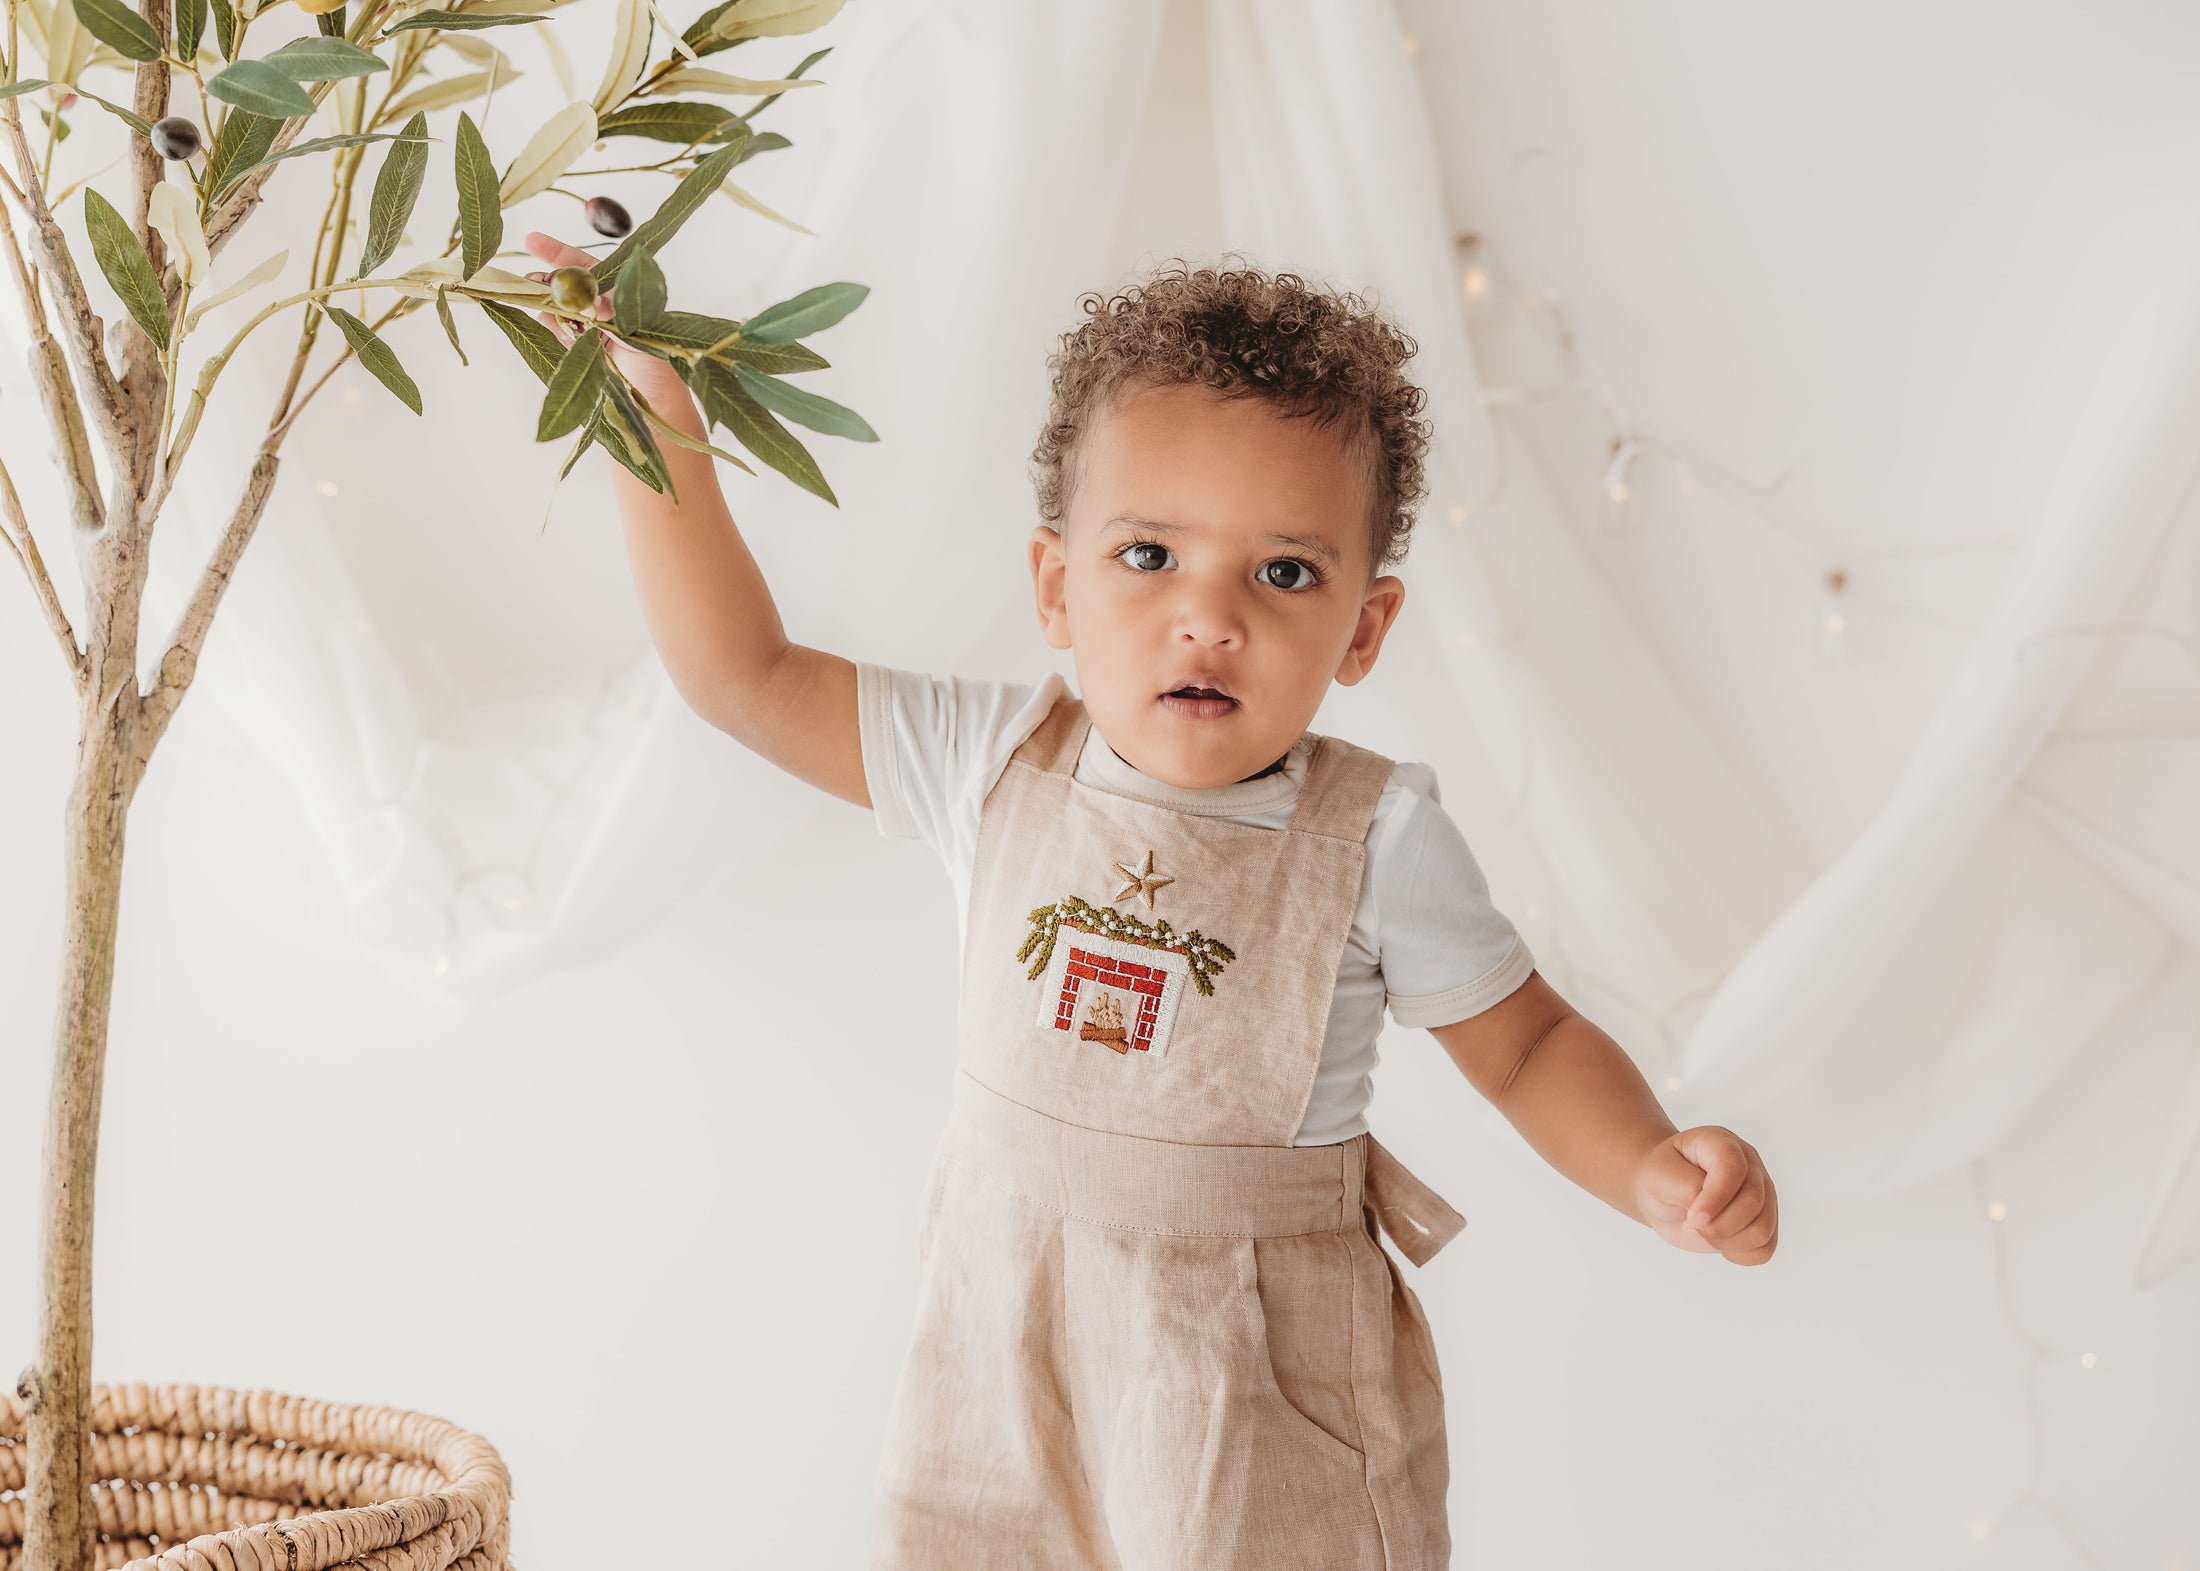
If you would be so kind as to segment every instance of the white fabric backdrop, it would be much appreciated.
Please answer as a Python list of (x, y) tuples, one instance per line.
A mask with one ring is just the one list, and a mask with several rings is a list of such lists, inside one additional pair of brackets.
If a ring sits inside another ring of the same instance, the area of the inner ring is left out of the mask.
[[(2165, 245), (2137, 261), (2097, 394), (2078, 415), (1993, 607), (1889, 794), (1854, 841), (1820, 864), (1734, 772), (1727, 747), (1631, 628), (1532, 472), (1501, 470), (1463, 315), (1437, 150), (1403, 27), (1388, 5), (1214, 0), (1206, 12), (1223, 246), (1373, 291), (1416, 331), (1438, 439), (1432, 519), (1415, 548), (1419, 647), (1402, 658), (1446, 685), (1442, 713), (1511, 804), (1503, 834), (1538, 868), (1530, 888), (1567, 912), (1558, 953), (1602, 978), (1630, 1046), (1679, 1078), (1682, 1106), (1772, 1120), (1805, 1182), (1894, 1189), (1977, 1156), (2200, 934), (2200, 847), (2191, 830), (2199, 741), (2154, 723), (2164, 709), (2191, 717), (2196, 657), (2190, 432), (2200, 424), (2200, 208), (2185, 202)], [(545, 691), (421, 710), (327, 536), (275, 528), (253, 566), (293, 589), (239, 600), (218, 634), (234, 653), (211, 688), (292, 774), (352, 902), (362, 939), (416, 986), (471, 999), (633, 931), (672, 882), (740, 853), (730, 832), (700, 850), (686, 832), (612, 842), (642, 802), (658, 824), (712, 819), (662, 806), (693, 766), (663, 740), (668, 690), (645, 651)], [(907, 364), (954, 352), (1006, 363), (1057, 327), (1124, 215), (1124, 105), (1143, 96), (1163, 11), (1152, 3), (1071, 19), (952, 6), (877, 19), (843, 69), (811, 202), (828, 242), (743, 272), (775, 299), (850, 251), (870, 251), (902, 293), (945, 304), (959, 342), (897, 345)], [(2136, 1255), (2149, 1278), (2200, 1251), (2200, 1169), (2173, 1149)], [(1006, 397), (958, 387), (956, 421), (1012, 432), (1028, 424), (1028, 378)], [(170, 550), (154, 604), (171, 615), (195, 562)], [(955, 243), (879, 253), (861, 235), (926, 229)], [(943, 75), (905, 67), (928, 30), (952, 39)], [(942, 475), (950, 430), (915, 437)], [(191, 492), (195, 513), (219, 517), (220, 496)], [(872, 128), (919, 125), (926, 138), (889, 139)]]
[[(1682, 1119), (1728, 1122), (1761, 1144), (1795, 1197), (1900, 1195), (2011, 1149), (2013, 1133), (2081, 1101), (2093, 1110), (2080, 1140), (2142, 1166), (2139, 1204), (2100, 1218), (2096, 1280), (2187, 1287), (2200, 1246), (2200, 834), (2200, 543), (2189, 500), (2200, 393), (2195, 207), (2181, 192), (2132, 190), (2134, 245), (2115, 297), (2068, 304), (2101, 347), (2038, 395), (2055, 438), (2023, 513), (1993, 520), (2000, 550), (1953, 557), (1951, 599), (1968, 607), (1960, 650), (1910, 643), (1901, 614), (1870, 599), (1876, 539), (1825, 533), (1775, 573), (1723, 582), (1728, 598), (1818, 619), (1822, 571), (1846, 563), (1860, 593), (1839, 602), (1874, 655), (1844, 668), (1917, 722), (1879, 727), (1874, 788), (1852, 794), (1847, 834), (1812, 828), (1811, 782), (1764, 766), (1757, 714), (1701, 681), (1623, 570), (1656, 557), (1642, 517), (1680, 505), (1686, 459), (1623, 422), (1658, 387), (1612, 388), (1525, 259), (1555, 243), (1513, 213), (1461, 210), (1450, 175), (1476, 152), (1437, 135), (1470, 52), (1526, 13), (1297, 0), (1047, 7), (945, 2), (855, 9), (833, 28), (832, 87), (785, 104), (800, 147), (759, 191), (824, 237), (796, 242), (730, 211), (700, 219), (669, 260), (677, 292), (736, 310), (830, 276), (866, 279), (878, 293), (829, 343), (838, 390), (886, 433), (879, 449), (826, 453), (849, 516), (893, 521), (863, 532), (775, 483), (734, 493), (800, 637), (893, 662), (1027, 675), (1041, 668), (1020, 609), (1014, 542), (1030, 506), (1021, 464), (1044, 392), (1039, 356), (1075, 294), (1154, 256), (1225, 250), (1374, 291), (1416, 334), (1438, 433), (1434, 493), (1408, 570), (1413, 609), (1379, 680), (1335, 705), (1324, 724), (1441, 766), (1450, 801), (1555, 982), (1623, 1040)], [(624, 593), (603, 476), (584, 471), (548, 509), (540, 581), (514, 575), (547, 504), (547, 456), (527, 450), (521, 423), (410, 427), (371, 387), (295, 438), (284, 487), (218, 625), (201, 692), (289, 781), (367, 953), (421, 995), (477, 1007), (643, 937), (689, 891), (750, 870), (821, 823), (820, 808), (696, 726), (663, 681)], [(1723, 661), (1759, 665), (1787, 724), (1810, 730), (1820, 677), (1809, 647), (1741, 611), (1708, 638)], [(402, 346), (437, 414), (532, 385), (489, 345), (462, 374), (427, 333)], [(155, 563), (154, 624), (172, 612), (227, 497), (195, 490)], [(432, 461), (436, 492), (347, 439), (359, 428), (431, 453), (476, 443), (495, 463)], [(1512, 420), (1509, 390), (1559, 377), (1594, 385), (1590, 407)], [(1607, 439), (1642, 437), (1625, 519), (1581, 488), (1606, 475)], [(2072, 1075), (2143, 1050), (2178, 1070), (2079, 1095)], [(2082, 1536), (2048, 1526), (2006, 1564), (2077, 1565)], [(1464, 296), (1455, 230), (1487, 234), (1490, 299)], [(250, 397), (209, 416), (206, 448), (249, 439)], [(517, 546), (470, 544), (466, 522), (518, 515)], [(1440, 1141), (1433, 1113), (1386, 1097), (1395, 1126)], [(2163, 1536), (2181, 1521), (2166, 1498), (2121, 1516)], [(1778, 491), (1742, 487), (1735, 512), (1768, 511)], [(512, 93), (557, 101), (540, 68)], [(342, 473), (336, 497), (316, 499), (307, 478)]]

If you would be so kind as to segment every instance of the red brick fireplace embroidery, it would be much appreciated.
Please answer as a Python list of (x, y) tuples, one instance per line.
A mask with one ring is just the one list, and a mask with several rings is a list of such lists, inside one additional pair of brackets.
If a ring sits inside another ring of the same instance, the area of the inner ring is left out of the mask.
[(1138, 1007), (1128, 1046), (1139, 1051), (1150, 1051), (1168, 974), (1160, 967), (1114, 957), (1071, 943), (1055, 1014), (1054, 1028), (1067, 1032), (1075, 1029), (1075, 1019), (1082, 991), (1088, 982), (1137, 997)]

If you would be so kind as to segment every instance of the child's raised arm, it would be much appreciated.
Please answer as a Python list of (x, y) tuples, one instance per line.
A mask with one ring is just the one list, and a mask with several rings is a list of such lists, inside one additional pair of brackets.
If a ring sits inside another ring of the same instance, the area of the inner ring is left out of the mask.
[[(708, 455), (667, 443), (662, 453), (679, 499), (658, 494), (620, 467), (613, 473), (630, 563), (651, 637), (678, 692), (699, 715), (779, 767), (854, 804), (870, 806), (859, 744), (856, 667), (843, 657), (793, 643), (787, 638), (767, 583), (733, 521)], [(684, 384), (666, 362), (614, 343), (611, 352), (620, 369), (663, 421), (699, 441), (706, 439), (706, 426)], [(546, 235), (528, 234), (527, 249), (549, 267), (590, 267), (595, 259)]]

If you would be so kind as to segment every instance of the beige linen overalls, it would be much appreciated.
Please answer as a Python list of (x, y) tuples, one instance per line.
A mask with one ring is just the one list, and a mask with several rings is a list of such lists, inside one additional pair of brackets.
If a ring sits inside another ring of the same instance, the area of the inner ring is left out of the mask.
[(1447, 1461), (1439, 1374), (1422, 1308), (1374, 1234), (1378, 1222), (1405, 1256), (1424, 1264), (1463, 1221), (1366, 1133), (1336, 1145), (1293, 1146), (1320, 1058), (1335, 975), (1361, 889), (1364, 841), (1391, 762), (1333, 738), (1319, 738), (1289, 827), (1273, 831), (1099, 792), (1071, 778), (1090, 723), (1080, 702), (1065, 698), (1014, 755), (983, 808), (966, 929), (955, 1100), (924, 1202), (918, 1320), (890, 1423), (878, 1502), (877, 1567), (909, 1571), (1437, 1571), (1448, 1562)]

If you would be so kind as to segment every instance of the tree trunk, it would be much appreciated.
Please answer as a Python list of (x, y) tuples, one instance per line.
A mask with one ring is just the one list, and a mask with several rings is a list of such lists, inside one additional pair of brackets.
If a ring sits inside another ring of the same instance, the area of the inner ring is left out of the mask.
[(88, 1436), (91, 1401), (93, 1210), (101, 1099), (112, 993), (125, 837), (140, 708), (135, 662), (143, 559), (131, 529), (109, 529), (87, 552), (91, 684), (86, 688), (77, 773), (66, 810), (66, 921), (45, 1142), (42, 1206), (40, 1343), (36, 1362), (22, 1377), (21, 1393), (28, 1404), (28, 1467), (24, 1546), (27, 1571), (91, 1571), (95, 1538)]

